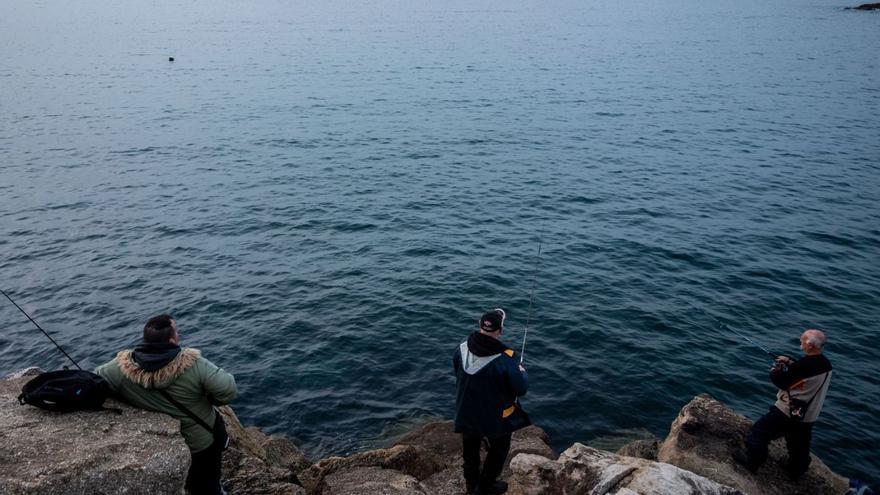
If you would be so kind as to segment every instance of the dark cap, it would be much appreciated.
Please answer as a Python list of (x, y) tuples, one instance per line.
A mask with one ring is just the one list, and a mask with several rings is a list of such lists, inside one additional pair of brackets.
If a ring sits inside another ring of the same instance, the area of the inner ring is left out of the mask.
[(487, 332), (496, 332), (502, 329), (507, 314), (501, 308), (497, 308), (486, 313), (481, 317), (479, 325), (481, 330)]

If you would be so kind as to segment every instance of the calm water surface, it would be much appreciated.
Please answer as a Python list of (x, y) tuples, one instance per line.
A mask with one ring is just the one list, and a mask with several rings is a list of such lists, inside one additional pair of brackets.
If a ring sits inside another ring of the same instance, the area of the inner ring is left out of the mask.
[[(802, 328), (825, 328), (835, 375), (813, 448), (837, 472), (876, 480), (880, 421), (875, 351), (880, 317), (880, 151), (879, 14), (843, 10), (844, 3), (815, 0), (758, 1), (398, 2), (194, 1), (64, 2), (0, 0), (0, 282), (86, 366), (96, 366), (135, 341), (146, 317), (168, 310), (178, 317), (184, 341), (236, 375), (242, 393), (235, 406), (244, 421), (295, 437), (312, 456), (351, 452), (378, 444), (403, 426), (427, 417), (452, 416), (451, 354), (483, 310), (500, 305), (509, 310), (508, 341), (518, 347), (526, 317), (531, 276), (542, 225), (544, 242), (526, 360), (533, 386), (524, 404), (560, 449), (575, 441), (601, 443), (648, 432), (662, 436), (681, 407), (697, 393), (708, 392), (754, 419), (773, 402), (762, 355), (718, 330), (717, 318), (784, 352), (794, 353)], [(65, 362), (10, 304), (1, 305), (0, 371)]]

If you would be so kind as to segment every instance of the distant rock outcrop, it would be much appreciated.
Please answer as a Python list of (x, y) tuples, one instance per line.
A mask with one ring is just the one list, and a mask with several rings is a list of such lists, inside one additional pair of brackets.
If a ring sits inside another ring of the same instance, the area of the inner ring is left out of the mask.
[(839, 495), (845, 493), (848, 487), (848, 480), (834, 473), (814, 455), (809, 471), (796, 483), (790, 482), (781, 465), (787, 458), (783, 440), (774, 441), (770, 447), (770, 456), (766, 464), (754, 475), (732, 460), (733, 452), (744, 448), (744, 440), (751, 426), (752, 422), (706, 394), (696, 397), (682, 409), (672, 425), (669, 434), (658, 450), (658, 461), (669, 463), (713, 480), (739, 489), (751, 495), (789, 495), (795, 493), (815, 495)]
[(880, 10), (880, 3), (872, 3), (868, 4), (863, 4), (853, 8), (851, 9), (858, 10), (863, 10), (867, 11), (872, 10)]

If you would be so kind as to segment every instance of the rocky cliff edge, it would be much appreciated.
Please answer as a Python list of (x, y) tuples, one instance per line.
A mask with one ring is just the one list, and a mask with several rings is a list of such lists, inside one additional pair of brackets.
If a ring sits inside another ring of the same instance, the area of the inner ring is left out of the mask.
[[(576, 443), (557, 456), (545, 431), (535, 426), (515, 432), (504, 476), (510, 483), (510, 495), (567, 494), (615, 495), (656, 494), (775, 495), (779, 494), (842, 495), (847, 491), (847, 480), (831, 471), (816, 457), (809, 471), (798, 483), (789, 482), (779, 467), (785, 457), (784, 444), (773, 443), (769, 462), (755, 476), (731, 461), (732, 452), (740, 447), (751, 423), (711, 397), (701, 394), (683, 408), (664, 441), (637, 441), (613, 453)], [(123, 412), (83, 412), (59, 414), (19, 405), (15, 399), (24, 383), (40, 371), (32, 368), (0, 380), (0, 494), (181, 494), (190, 458), (175, 420), (160, 414), (143, 411), (112, 401), (107, 405)], [(223, 462), (224, 485), (231, 495), (366, 495), (443, 495), (462, 494), (460, 439), (449, 421), (427, 423), (412, 430), (392, 446), (343, 457), (330, 457), (312, 463), (291, 441), (283, 437), (266, 435), (258, 428), (242, 426), (232, 409), (225, 406), (222, 411), (231, 440)]]

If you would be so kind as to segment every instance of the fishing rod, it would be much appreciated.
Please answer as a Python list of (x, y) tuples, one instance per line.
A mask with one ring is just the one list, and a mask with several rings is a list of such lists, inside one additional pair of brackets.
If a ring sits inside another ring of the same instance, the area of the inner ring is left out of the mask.
[(544, 229), (546, 222), (546, 217), (541, 226), (539, 238), (539, 244), (536, 258), (529, 298), (529, 302), (526, 322), (525, 323), (522, 346), (520, 364), (522, 364), (524, 360), (524, 353), (528, 332), (528, 328), (532, 312), (534, 291), (536, 286), (537, 276), (540, 266)]
[(26, 312), (4, 291), (0, 288), (0, 292), (22, 313), (33, 323), (36, 328), (42, 332), (79, 370), (83, 370), (80, 366), (58, 343)]
[(744, 334), (725, 324), (715, 317), (709, 314), (700, 307), (700, 311), (704, 314), (714, 319), (718, 324), (718, 328), (726, 330), (744, 339), (755, 347), (759, 349), (764, 353), (768, 355), (775, 360), (782, 354), (775, 353), (771, 351), (766, 347)]
[(775, 360), (781, 354), (774, 353), (766, 348), (766, 347), (757, 342), (745, 335), (739, 332), (725, 324), (719, 321), (719, 327), (727, 330), (743, 338), (756, 347)]

